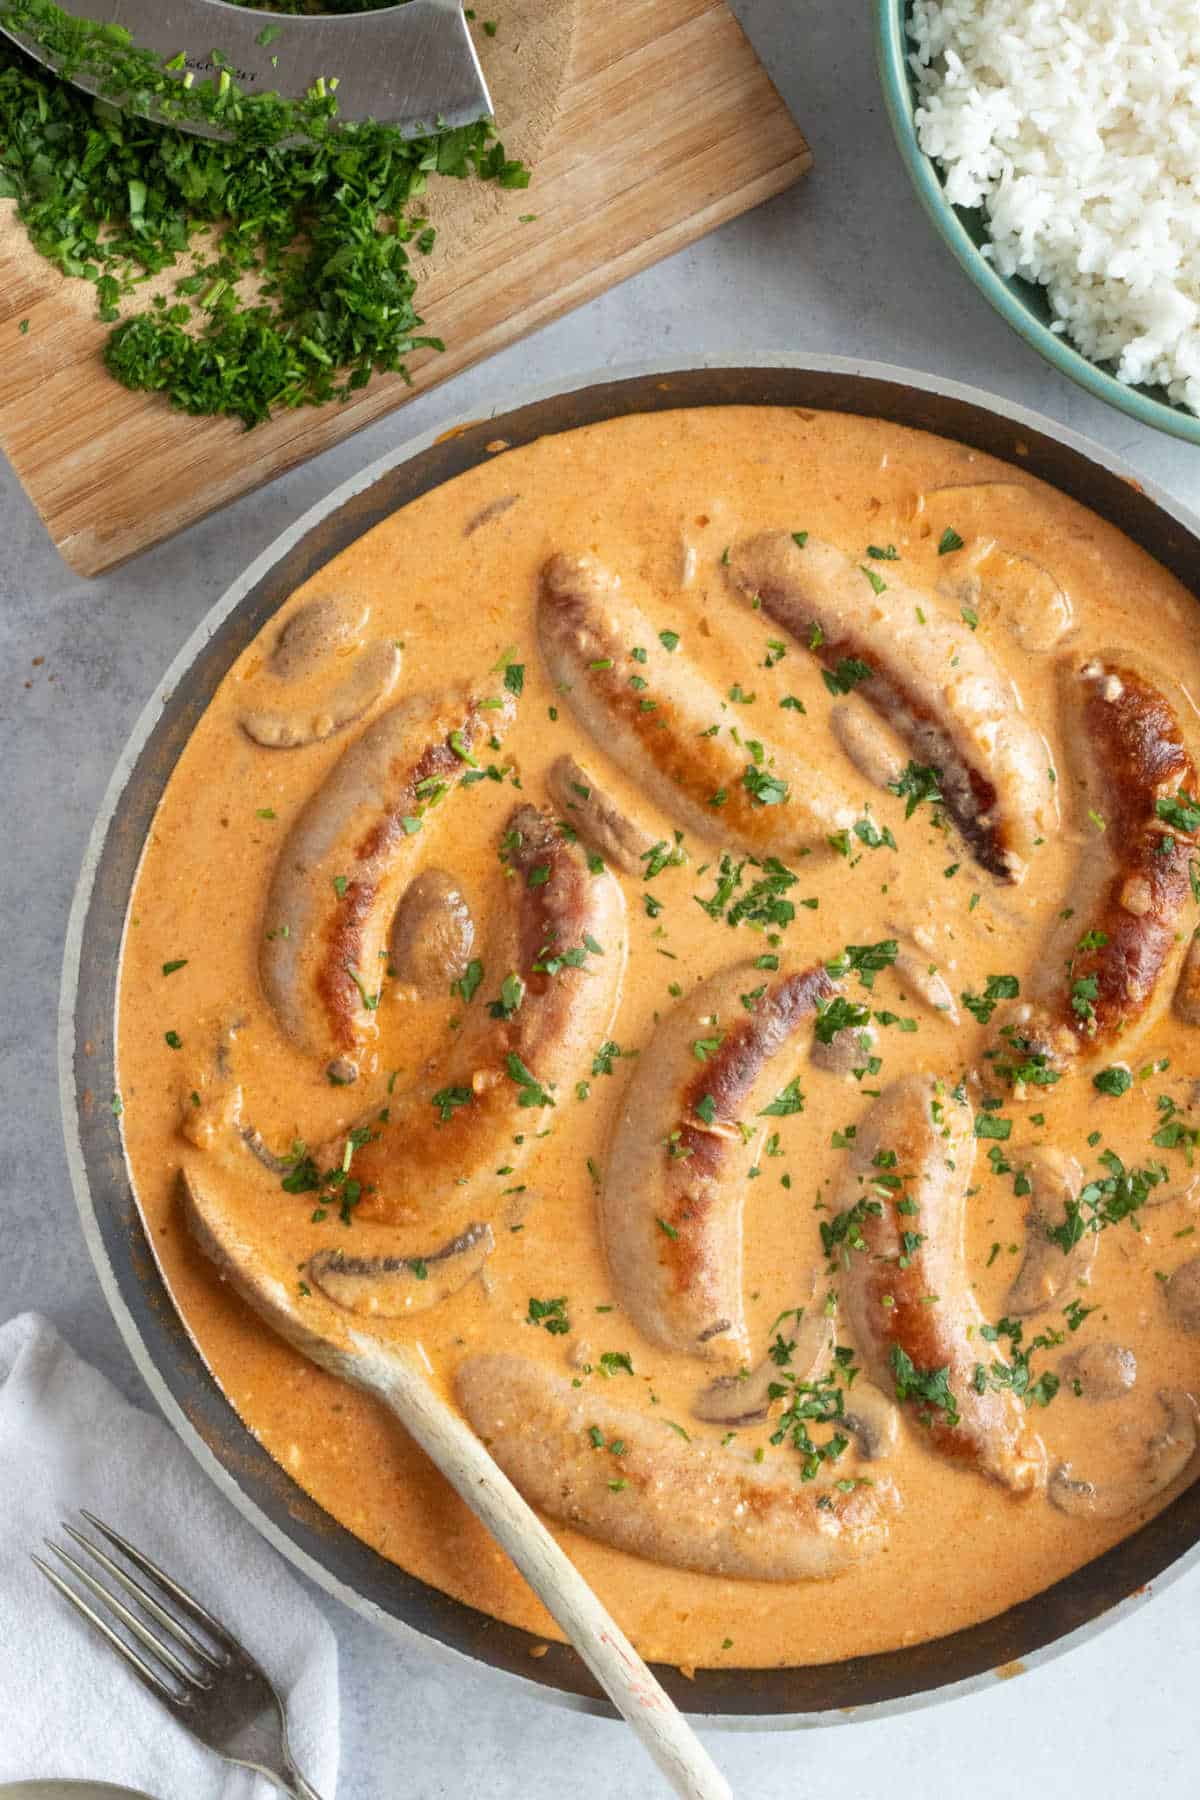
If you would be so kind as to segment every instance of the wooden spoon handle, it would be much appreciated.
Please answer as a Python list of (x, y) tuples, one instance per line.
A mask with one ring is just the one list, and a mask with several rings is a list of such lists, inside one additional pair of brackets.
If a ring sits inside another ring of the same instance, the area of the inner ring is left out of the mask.
[(436, 1393), (427, 1377), (405, 1353), (353, 1332), (353, 1380), (380, 1396), (505, 1550), (644, 1745), (677, 1794), (688, 1800), (733, 1800), (730, 1786), (686, 1721), (562, 1549), (459, 1415)]
[(410, 1351), (347, 1328), (342, 1317), (333, 1324), (326, 1309), (307, 1301), (298, 1305), (292, 1290), (261, 1268), (251, 1244), (227, 1212), (199, 1157), (192, 1157), (182, 1167), (185, 1217), (198, 1246), (249, 1305), (302, 1353), (335, 1376), (382, 1399), (511, 1558), (680, 1796), (687, 1800), (733, 1800), (730, 1787), (684, 1719), (577, 1570), (457, 1412), (436, 1392), (427, 1370)]

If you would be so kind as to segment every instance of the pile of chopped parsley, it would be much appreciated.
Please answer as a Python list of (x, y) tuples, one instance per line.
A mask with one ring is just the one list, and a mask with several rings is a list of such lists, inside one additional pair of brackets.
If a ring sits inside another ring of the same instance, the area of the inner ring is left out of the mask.
[[(406, 360), (416, 348), (443, 348), (439, 339), (422, 334), (410, 247), (427, 254), (435, 240), (422, 203), (431, 176), (487, 179), (509, 189), (528, 185), (525, 166), (507, 159), (489, 121), (414, 140), (376, 122), (339, 122), (335, 95), (322, 89), (299, 101), (242, 93), (224, 71), (216, 82), (186, 89), (121, 31), (72, 19), (47, 0), (0, 0), (0, 19), (37, 35), (64, 67), (100, 75), (104, 92), (183, 117), (202, 117), (233, 133), (231, 142), (194, 136), (82, 93), (0, 39), (0, 197), (13, 198), (31, 243), (63, 273), (95, 284), (100, 318), (114, 326), (103, 355), (110, 373), (129, 389), (163, 392), (174, 407), (195, 415), (234, 415), (250, 428), (280, 409), (320, 404), (361, 389), (377, 371), (406, 372)], [(131, 312), (127, 303), (142, 280), (178, 268), (172, 293)]]

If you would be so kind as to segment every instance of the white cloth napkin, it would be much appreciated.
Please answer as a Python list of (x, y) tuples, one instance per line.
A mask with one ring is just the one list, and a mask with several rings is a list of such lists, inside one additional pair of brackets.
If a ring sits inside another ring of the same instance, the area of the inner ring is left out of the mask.
[(30, 1558), (51, 1537), (78, 1554), (58, 1526), (85, 1506), (142, 1549), (223, 1620), (265, 1667), (286, 1699), (291, 1746), (301, 1769), (326, 1800), (333, 1800), (338, 1762), (337, 1647), (332, 1631), (277, 1555), (219, 1494), (163, 1420), (128, 1405), (103, 1375), (79, 1359), (45, 1318), (26, 1313), (0, 1327), (0, 1747), (0, 1782), (28, 1777), (74, 1777), (128, 1784), (161, 1800), (264, 1800), (277, 1789), (198, 1746), (34, 1567)]

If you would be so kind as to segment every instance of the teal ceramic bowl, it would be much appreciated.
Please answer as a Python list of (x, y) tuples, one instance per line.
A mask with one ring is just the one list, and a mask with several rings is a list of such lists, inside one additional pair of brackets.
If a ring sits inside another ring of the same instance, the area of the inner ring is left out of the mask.
[(988, 234), (982, 210), (956, 208), (946, 200), (938, 168), (920, 149), (914, 122), (914, 85), (907, 59), (908, 44), (904, 31), (910, 0), (874, 0), (877, 58), (884, 99), (902, 157), (919, 196), (939, 234), (977, 288), (1016, 332), (1054, 368), (1100, 399), (1146, 425), (1200, 445), (1200, 417), (1169, 400), (1162, 387), (1134, 386), (1118, 381), (1110, 368), (1090, 360), (1050, 328), (1052, 315), (1043, 288), (1020, 278), (1001, 276), (980, 252)]

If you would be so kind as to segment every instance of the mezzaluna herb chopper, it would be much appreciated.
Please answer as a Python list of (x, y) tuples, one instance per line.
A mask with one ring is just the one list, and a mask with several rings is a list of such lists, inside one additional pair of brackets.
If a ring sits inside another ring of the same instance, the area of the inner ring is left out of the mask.
[(342, 120), (376, 119), (412, 138), (491, 116), (491, 99), (459, 0), (417, 0), (368, 12), (325, 15), (283, 15), (207, 0), (0, 0), (0, 29), (35, 57), (79, 86), (134, 111), (210, 137), (233, 136), (234, 119), (222, 116), (242, 100), (272, 93), (301, 109), (335, 94)]

